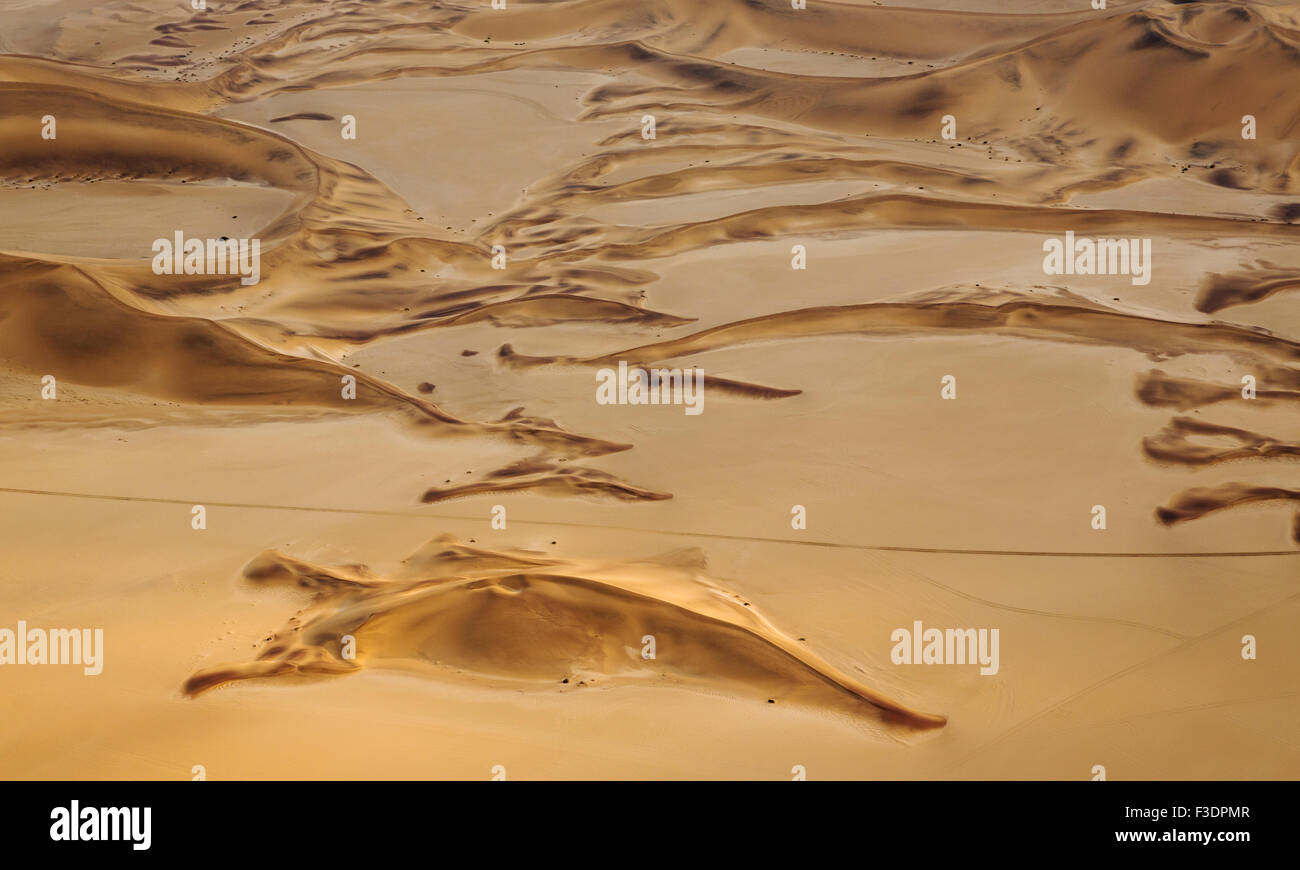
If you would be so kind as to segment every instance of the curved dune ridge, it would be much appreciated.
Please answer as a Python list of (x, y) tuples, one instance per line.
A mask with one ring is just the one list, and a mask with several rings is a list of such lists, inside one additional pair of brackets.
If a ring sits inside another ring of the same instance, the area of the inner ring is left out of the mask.
[[(1212, 512), (1239, 505), (1271, 501), (1300, 502), (1300, 489), (1264, 486), (1235, 482), (1231, 482), (1212, 487), (1196, 487), (1179, 494), (1168, 505), (1158, 508), (1157, 515), (1162, 524), (1171, 525), (1200, 517)], [(1294, 541), (1300, 545), (1300, 509), (1293, 517), (1291, 534)]]
[[(242, 575), (253, 584), (295, 587), (311, 593), (311, 602), (268, 639), (254, 662), (200, 670), (187, 680), (182, 691), (192, 696), (233, 681), (265, 677), (345, 674), (368, 668), (397, 669), (431, 675), (457, 673), (490, 682), (563, 692), (631, 683), (692, 687), (778, 704), (790, 703), (856, 717), (898, 733), (943, 726), (945, 717), (912, 710), (843, 673), (809, 650), (805, 642), (777, 629), (747, 601), (707, 577), (699, 551), (682, 551), (654, 560), (614, 563), (559, 559), (535, 553), (472, 547), (446, 535), (430, 542), (383, 576), (359, 565), (323, 566), (268, 550), (248, 563)], [(355, 639), (355, 659), (344, 658), (344, 636)], [(655, 646), (652, 660), (642, 653), (651, 636)]]
[[(154, 276), (146, 260), (85, 258), (0, 246), (6, 311), (0, 357), (7, 370), (126, 390), (182, 404), (293, 405), (319, 413), (394, 413), (430, 435), (485, 435), (535, 447), (535, 453), (452, 486), (411, 494), (426, 503), (496, 491), (652, 502), (672, 494), (579, 462), (633, 446), (520, 417), (496, 422), (468, 420), (346, 361), (351, 352), (385, 337), (476, 324), (530, 331), (525, 342), (501, 342), (503, 363), (652, 361), (734, 346), (828, 335), (984, 334), (1131, 348), (1152, 357), (1221, 355), (1258, 373), (1260, 400), (1292, 399), (1300, 387), (1300, 354), (1288, 336), (1208, 317), (1292, 297), (1300, 270), (1269, 259), (1298, 232), (1300, 162), (1300, 15), (1292, 4), (1145, 2), (1102, 11), (1037, 14), (951, 12), (821, 1), (797, 12), (779, 3), (597, 0), (445, 7), (402, 0), (315, 2), (250, 0), (230, 9), (149, 8), (115, 1), (79, 12), (82, 35), (0, 57), (0, 187), (80, 188), (105, 183), (146, 182), (182, 204), (195, 186), (241, 184), (283, 191), (290, 206), (256, 231), (263, 244), (262, 281), (247, 288), (230, 276)], [(695, 328), (695, 311), (652, 311), (644, 300), (664, 266), (699, 251), (767, 240), (836, 239), (898, 230), (1142, 236), (1188, 244), (1234, 239), (1239, 268), (1209, 274), (1194, 300), (1120, 311), (1110, 301), (1020, 286), (993, 302), (968, 285), (923, 302), (887, 300), (829, 308), (792, 305), (786, 311)], [(583, 93), (577, 123), (627, 122), (522, 190), (514, 203), (464, 236), (442, 231), (371, 173), (285, 136), (293, 123), (334, 124), (340, 113), (317, 109), (277, 112), (264, 129), (215, 116), (242, 103), (414, 78), (464, 82), (520, 74), (598, 74), (608, 79)], [(650, 206), (689, 197), (752, 190), (779, 192), (813, 182), (871, 185), (822, 201), (758, 205), (691, 219), (665, 217)], [(1140, 402), (1183, 408), (1232, 400), (1228, 386), (1152, 373), (1138, 387)], [(540, 328), (574, 324), (608, 330), (608, 350), (597, 354), (527, 353)], [(729, 400), (784, 399), (801, 395), (804, 383), (759, 384), (742, 372), (708, 372), (706, 385)], [(1145, 184), (1178, 184), (1206, 206), (1172, 211), (1131, 192)], [(124, 223), (140, 247), (174, 228)], [(648, 148), (635, 121), (648, 112), (660, 118), (659, 138)], [(47, 113), (60, 118), (57, 140), (36, 139), (33, 124)], [(945, 113), (961, 119), (957, 141), (940, 140), (937, 121)], [(337, 382), (357, 377), (357, 400), (340, 401)], [(652, 217), (599, 217), (631, 203)], [(1257, 138), (1240, 136), (1246, 112), (1257, 115)], [(505, 269), (490, 266), (494, 244), (510, 251)], [(1238, 451), (1233, 458), (1278, 457), (1277, 449)]]
[[(1172, 418), (1160, 434), (1143, 439), (1144, 448), (1151, 457), (1159, 460), (1189, 464), (1204, 464), (1251, 457), (1300, 456), (1300, 442), (1289, 442), (1261, 435), (1242, 429), (1215, 424), (1187, 417)], [(1195, 442), (1196, 437), (1222, 440), (1219, 446)]]

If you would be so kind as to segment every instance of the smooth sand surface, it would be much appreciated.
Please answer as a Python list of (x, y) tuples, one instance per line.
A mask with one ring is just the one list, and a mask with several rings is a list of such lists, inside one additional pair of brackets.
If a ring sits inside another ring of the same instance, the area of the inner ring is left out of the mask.
[[(199, 12), (173, 0), (0, 2), (0, 627), (102, 628), (105, 667), (0, 665), (0, 778), (103, 779), (276, 778), (491, 778), (710, 778), (833, 778), (1092, 779), (1240, 779), (1300, 777), (1296, 724), (1300, 555), (1300, 197), (1297, 140), (1300, 8), (1293, 2), (1112, 3), (1103, 11), (1057, 0), (829, 3), (572, 0), (557, 3), (251, 2)], [(154, 273), (150, 245), (174, 234), (261, 239), (261, 278)], [(1043, 241), (1066, 236), (1151, 240), (1151, 277), (1045, 274)], [(703, 406), (599, 404), (597, 372), (620, 364), (704, 370)], [(999, 631), (999, 665), (895, 663), (893, 631), (924, 627)]]

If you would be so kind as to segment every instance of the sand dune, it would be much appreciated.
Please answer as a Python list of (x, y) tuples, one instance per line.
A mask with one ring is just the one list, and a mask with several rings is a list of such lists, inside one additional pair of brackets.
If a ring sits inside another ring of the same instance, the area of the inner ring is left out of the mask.
[[(477, 776), (500, 755), (525, 776), (785, 776), (795, 763), (831, 777), (1080, 778), (1104, 762), (1118, 779), (1294, 776), (1292, 604), (1300, 522), (1277, 522), (1299, 502), (1300, 258), (1291, 250), (1300, 226), (1300, 6), (1290, 0), (995, 3), (701, 0), (420, 3), (403, 0), (254, 0), (197, 11), (172, 0), (66, 1), (50, 7), (14, 2), (0, 10), (0, 480), (11, 576), (0, 583), (0, 611), (107, 625), (121, 662), (88, 692), (18, 674), (0, 762), (2, 776), (183, 777), (198, 757), (233, 776)], [(999, 673), (891, 661), (891, 631), (924, 624), (1005, 628)], [(700, 368), (707, 413), (599, 402), (592, 373), (620, 365)], [(1122, 274), (1046, 274), (1043, 242), (1067, 235), (1152, 242), (1147, 282)], [(260, 275), (157, 273), (151, 246), (177, 232), (199, 240), (260, 240)], [(1271, 633), (1269, 659), (1244, 663), (1233, 644), (1245, 632)], [(371, 568), (436, 530), (454, 530), (393, 568)], [(300, 740), (308, 727), (339, 749), (325, 758)], [(208, 527), (191, 526), (187, 508), (207, 502)]]
[(1247, 304), (1263, 300), (1275, 294), (1300, 288), (1300, 271), (1265, 267), (1224, 274), (1213, 274), (1207, 277), (1196, 304), (1199, 311), (1211, 313), (1236, 305)]
[[(361, 565), (332, 570), (268, 551), (250, 562), (243, 574), (249, 581), (293, 585), (314, 592), (312, 603), (269, 639), (254, 663), (206, 670), (191, 676), (183, 689), (192, 696), (229, 681), (290, 674), (342, 674), (369, 666), (447, 670), (541, 686), (577, 688), (624, 679), (697, 682), (777, 703), (792, 701), (872, 717), (908, 731), (942, 726), (945, 718), (908, 709), (836, 670), (794, 638), (777, 630), (745, 600), (701, 576), (698, 559), (683, 553), (663, 560), (615, 565), (580, 563), (466, 546), (444, 536), (409, 557), (391, 577), (377, 577)], [(343, 636), (353, 637), (360, 651), (352, 661), (342, 654)], [(641, 652), (651, 637), (656, 645), (653, 659)]]
[[(1169, 525), (1201, 517), (1208, 513), (1230, 507), (1265, 501), (1300, 501), (1300, 490), (1232, 482), (1213, 487), (1201, 487), (1190, 489), (1175, 496), (1168, 504), (1157, 509), (1157, 517), (1162, 523)], [(1292, 528), (1292, 538), (1300, 544), (1300, 512), (1296, 513)]]
[[(1183, 410), (1241, 398), (1241, 387), (1215, 384), (1193, 379), (1172, 377), (1159, 370), (1153, 370), (1139, 376), (1137, 395), (1144, 403), (1154, 406), (1171, 406)], [(1257, 393), (1257, 400), (1266, 403), (1279, 400), (1300, 400), (1300, 391), (1292, 390), (1266, 389)]]
[[(1144, 441), (1144, 447), (1148, 455), (1157, 460), (1194, 464), (1203, 464), (1245, 458), (1263, 458), (1300, 456), (1300, 443), (1283, 441), (1236, 428), (1185, 417), (1179, 417), (1171, 420), (1158, 436), (1147, 437)], [(1196, 443), (1193, 439), (1197, 436), (1222, 439), (1229, 442), (1236, 442), (1236, 446), (1210, 446)]]

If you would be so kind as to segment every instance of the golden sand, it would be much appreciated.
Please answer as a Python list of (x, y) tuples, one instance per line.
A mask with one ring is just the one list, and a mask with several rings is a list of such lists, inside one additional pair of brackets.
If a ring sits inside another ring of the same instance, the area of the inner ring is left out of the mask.
[[(892, 2), (617, 0), (470, 2), (253, 0), (195, 11), (179, 0), (0, 2), (0, 625), (103, 629), (103, 669), (1, 664), (0, 778), (102, 779), (286, 778), (646, 778), (1095, 778), (1226, 779), (1300, 777), (1296, 720), (1300, 555), (1300, 181), (1300, 4), (1278, 0), (1203, 3), (950, 0)], [(918, 626), (999, 631), (999, 665), (900, 663), (894, 636)], [(597, 401), (597, 380), (622, 368), (704, 372), (701, 414), (673, 402)], [(155, 239), (260, 240), (260, 276), (156, 268)], [(1149, 242), (1148, 274), (1044, 269), (1044, 243)]]

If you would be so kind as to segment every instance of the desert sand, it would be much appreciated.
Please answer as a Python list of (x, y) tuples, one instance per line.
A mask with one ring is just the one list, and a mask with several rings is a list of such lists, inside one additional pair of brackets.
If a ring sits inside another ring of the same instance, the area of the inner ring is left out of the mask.
[[(103, 668), (0, 663), (0, 777), (8, 779), (708, 779), (1096, 779), (1235, 779), (1300, 777), (1300, 463), (1300, 3), (986, 1), (586, 0), (433, 3), (408, 0), (206, 0), (0, 0), (0, 626), (103, 629)], [(702, 407), (598, 402), (599, 371), (626, 366), (703, 371)], [(998, 665), (899, 663), (894, 634), (915, 626), (998, 631)], [(1069, 238), (1149, 241), (1146, 275), (1048, 272), (1044, 242)], [(155, 240), (260, 239), (260, 276), (157, 268)]]

